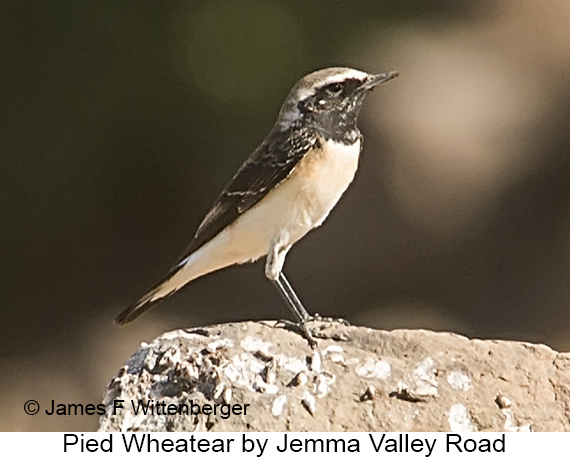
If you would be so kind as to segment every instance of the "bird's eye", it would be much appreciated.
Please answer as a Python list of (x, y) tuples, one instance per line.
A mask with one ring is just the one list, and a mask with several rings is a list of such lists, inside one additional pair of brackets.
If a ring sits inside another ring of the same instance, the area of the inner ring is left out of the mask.
[(328, 93), (335, 95), (339, 94), (342, 90), (342, 85), (339, 83), (333, 83), (326, 86), (326, 89)]

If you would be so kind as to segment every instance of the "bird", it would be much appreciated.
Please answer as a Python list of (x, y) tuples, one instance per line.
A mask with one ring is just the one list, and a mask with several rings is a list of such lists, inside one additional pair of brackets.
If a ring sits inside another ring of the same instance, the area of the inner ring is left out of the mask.
[(285, 258), (291, 247), (311, 230), (321, 225), (354, 178), (363, 144), (362, 135), (357, 126), (357, 120), (364, 98), (379, 84), (389, 81), (400, 74), (395, 71), (373, 74), (346, 67), (332, 67), (315, 71), (303, 77), (292, 87), (279, 112), (276, 123), (260, 146), (249, 156), (219, 196), (199, 226), (192, 241), (175, 266), (150, 290), (116, 317), (115, 322), (121, 326), (129, 323), (158, 302), (197, 278), (229, 266), (251, 262), (266, 256), (265, 275), (276, 287), (279, 293), (294, 315), (303, 334), (312, 344), (313, 340), (305, 324), (313, 318), (305, 309), (283, 272)]

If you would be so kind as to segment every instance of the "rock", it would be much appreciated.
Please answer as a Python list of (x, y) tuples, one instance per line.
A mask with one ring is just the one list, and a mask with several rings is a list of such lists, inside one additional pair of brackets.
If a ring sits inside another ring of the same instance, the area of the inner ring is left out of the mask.
[[(320, 334), (319, 345), (314, 351), (302, 337), (271, 322), (243, 322), (170, 332), (139, 348), (109, 384), (104, 401), (106, 413), (100, 420), (99, 431), (448, 431), (570, 431), (570, 355), (555, 352), (547, 346), (520, 342), (469, 339), (459, 335), (421, 330), (402, 330), (386, 331), (321, 322), (311, 324)], [(123, 400), (122, 406), (113, 415), (114, 400)], [(155, 410), (143, 412), (146, 405), (153, 405)]]

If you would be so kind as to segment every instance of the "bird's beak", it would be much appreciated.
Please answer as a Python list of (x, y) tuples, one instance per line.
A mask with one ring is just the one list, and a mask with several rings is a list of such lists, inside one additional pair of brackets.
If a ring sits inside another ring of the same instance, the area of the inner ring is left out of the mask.
[(395, 71), (390, 71), (392, 72), (387, 72), (379, 74), (373, 74), (368, 76), (367, 80), (361, 85), (359, 89), (363, 91), (367, 91), (371, 90), (378, 85), (393, 79), (399, 75), (399, 72)]

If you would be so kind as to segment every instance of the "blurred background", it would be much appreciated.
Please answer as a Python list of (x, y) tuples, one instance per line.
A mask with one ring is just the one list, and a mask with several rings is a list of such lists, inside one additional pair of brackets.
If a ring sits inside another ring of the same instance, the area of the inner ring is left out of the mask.
[(366, 143), (356, 179), (322, 228), (309, 234), (290, 251), (285, 269), (309, 311), (379, 328), (423, 328), (456, 332), (478, 338), (515, 339), (547, 344), (560, 351), (570, 351), (570, 51), (570, 2), (563, 0), (450, 1), (386, 0), (314, 1), (281, 0), (101, 2), (1, 0), (0, 5), (0, 277), (2, 316), (0, 320), (0, 431), (87, 431), (96, 429), (97, 416), (70, 417), (28, 416), (22, 411), (25, 400), (36, 399), (43, 410), (52, 403), (100, 403), (106, 384), (139, 345), (170, 329), (230, 321), (289, 318), (289, 312), (264, 276), (262, 263), (235, 267), (201, 278), (124, 329), (112, 325), (113, 317), (146, 290), (174, 264), (225, 184), (272, 127), (281, 104), (293, 84), (306, 73), (335, 64), (372, 72), (400, 70), (400, 77), (380, 87), (366, 100), (359, 123)]

